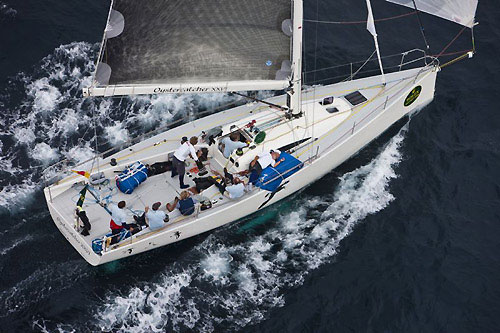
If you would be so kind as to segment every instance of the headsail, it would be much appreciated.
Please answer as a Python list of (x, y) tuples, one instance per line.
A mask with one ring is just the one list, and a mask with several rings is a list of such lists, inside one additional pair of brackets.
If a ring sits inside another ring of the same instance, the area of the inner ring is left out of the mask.
[(177, 92), (211, 92), (231, 90), (270, 89), (282, 89), (287, 86), (291, 73), (290, 63), (291, 55), (291, 0), (213, 0), (209, 1), (189, 0), (113, 0), (93, 86), (87, 92), (92, 95), (106, 95)]
[(479, 0), (386, 0), (386, 1), (412, 8), (416, 5), (417, 10), (431, 14), (457, 23), (470, 28), (474, 25), (475, 14)]

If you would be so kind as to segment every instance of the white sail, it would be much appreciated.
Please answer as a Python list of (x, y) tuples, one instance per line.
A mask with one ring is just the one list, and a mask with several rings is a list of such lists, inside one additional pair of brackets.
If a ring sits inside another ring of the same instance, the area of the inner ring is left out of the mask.
[(479, 0), (404, 0), (386, 0), (386, 1), (412, 8), (416, 5), (417, 10), (431, 14), (454, 22), (470, 28), (474, 25), (475, 14)]

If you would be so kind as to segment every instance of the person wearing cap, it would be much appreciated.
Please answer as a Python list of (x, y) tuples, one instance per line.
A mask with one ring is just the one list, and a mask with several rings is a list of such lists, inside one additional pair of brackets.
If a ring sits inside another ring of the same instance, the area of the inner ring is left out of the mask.
[(183, 215), (187, 216), (192, 214), (195, 210), (195, 200), (191, 197), (190, 196), (189, 192), (185, 191), (180, 192), (180, 198), (176, 196), (173, 202), (174, 203), (167, 203), (166, 207), (169, 212), (172, 212), (175, 208), (179, 209), (180, 213)]
[(262, 170), (271, 165), (276, 168), (282, 161), (286, 160), (283, 158), (278, 161), (279, 157), (281, 153), (279, 150), (271, 150), (268, 152), (262, 152), (258, 154), (250, 164), (249, 172), (255, 171), (257, 178), (261, 174)]
[(184, 141), (178, 149), (174, 153), (172, 160), (172, 178), (179, 174), (179, 184), (181, 189), (185, 189), (189, 187), (189, 185), (184, 184), (185, 166), (185, 161), (189, 155), (195, 160), (200, 172), (203, 168), (203, 164), (198, 160), (198, 155), (194, 147), (198, 142), (197, 137), (192, 136), (189, 141)]
[(169, 219), (165, 212), (159, 209), (161, 206), (161, 202), (157, 202), (152, 205), (151, 209), (150, 211), (148, 206), (145, 207), (145, 216), (147, 220), (150, 229), (153, 230), (157, 230), (163, 227), (168, 223)]
[(240, 141), (240, 133), (236, 131), (237, 132), (232, 132), (229, 136), (224, 138), (221, 142), (222, 143), (224, 148), (223, 150), (223, 154), (225, 158), (229, 158), (233, 151), (240, 148), (246, 147), (248, 145), (245, 143)]

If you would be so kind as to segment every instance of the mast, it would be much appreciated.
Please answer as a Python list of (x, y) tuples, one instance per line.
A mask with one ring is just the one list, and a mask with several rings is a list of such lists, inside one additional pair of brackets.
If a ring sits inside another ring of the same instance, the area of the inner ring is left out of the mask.
[(291, 111), (290, 111), (293, 116), (298, 116), (302, 113), (301, 104), (302, 100), (301, 92), (302, 84), (301, 80), (302, 72), (302, 36), (303, 14), (303, 0), (293, 0), (293, 22), (292, 57), (292, 74), (290, 90), (287, 93), (287, 103)]
[(377, 34), (375, 26), (374, 21), (371, 4), (370, 0), (366, 0), (368, 12), (367, 27), (367, 29), (372, 35), (373, 36), (377, 54), (379, 66), (381, 71), (382, 77), (382, 82), (385, 86), (386, 80), (381, 59), (378, 41)]

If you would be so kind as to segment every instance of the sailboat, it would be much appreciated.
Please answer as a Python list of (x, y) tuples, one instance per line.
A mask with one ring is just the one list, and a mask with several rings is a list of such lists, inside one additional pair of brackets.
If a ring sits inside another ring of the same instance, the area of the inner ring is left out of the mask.
[[(404, 59), (408, 52), (402, 53), (401, 66), (393, 71), (384, 71), (370, 0), (366, 0), (368, 14), (366, 26), (374, 41), (374, 50), (380, 73), (358, 79), (352, 71), (346, 80), (323, 86), (303, 87), (303, 0), (222, 0), (203, 2), (188, 0), (151, 0), (146, 2), (134, 0), (112, 0), (92, 83), (83, 89), (83, 96), (91, 98), (159, 94), (235, 93), (248, 98), (246, 103), (193, 120), (144, 139), (117, 152), (97, 154), (92, 160), (80, 165), (68, 165), (63, 174), (44, 188), (47, 205), (57, 228), (88, 263), (97, 265), (158, 248), (215, 229), (272, 205), (316, 181), (348, 159), (403, 117), (421, 109), (433, 100), (437, 74), (442, 66), (437, 58), (422, 50), (421, 65), (406, 69)], [(224, 172), (241, 177), (246, 186), (243, 194), (235, 198), (215, 183), (196, 195), (200, 197), (192, 212), (184, 215), (178, 208), (167, 212), (164, 206), (182, 192), (178, 178), (167, 168), (180, 144), (191, 137), (199, 139), (195, 147), (206, 154), (201, 165), (196, 164), (192, 155), (185, 160), (186, 185), (195, 186), (195, 179), (210, 177), (217, 182), (224, 182)], [(477, 0), (386, 0), (410, 8), (417, 14), (430, 13), (473, 30)], [(118, 235), (110, 233), (111, 207), (122, 201), (126, 201), (125, 216), (130, 223), (156, 202), (161, 202), (160, 209), (168, 215), (168, 223), (156, 230), (144, 225), (133, 232), (125, 228)], [(256, 174), (247, 170), (256, 157), (272, 151), (278, 154), (281, 167), (272, 163)], [(223, 141), (236, 132), (244, 146), (225, 155)], [(244, 92), (261, 90), (282, 92), (264, 100), (248, 96)], [(159, 163), (165, 165), (166, 171), (154, 175), (147, 167)], [(125, 178), (137, 182), (130, 191), (121, 189)], [(473, 49), (460, 57), (472, 57)], [(145, 172), (141, 180), (134, 176)]]

